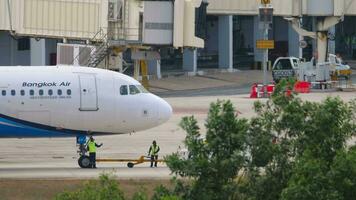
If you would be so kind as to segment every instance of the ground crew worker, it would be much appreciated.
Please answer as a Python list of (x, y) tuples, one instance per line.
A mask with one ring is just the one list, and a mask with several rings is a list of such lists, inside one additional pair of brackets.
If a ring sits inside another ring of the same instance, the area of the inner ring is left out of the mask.
[(152, 143), (152, 144), (149, 149), (148, 154), (148, 156), (151, 156), (151, 167), (153, 167), (153, 162), (155, 162), (155, 167), (157, 167), (158, 153), (160, 151), (160, 147), (157, 144), (155, 140)]
[(102, 142), (99, 146), (95, 141), (94, 138), (91, 136), (89, 141), (87, 145), (89, 153), (90, 163), (90, 168), (96, 168), (96, 150), (97, 146), (99, 148), (103, 145)]

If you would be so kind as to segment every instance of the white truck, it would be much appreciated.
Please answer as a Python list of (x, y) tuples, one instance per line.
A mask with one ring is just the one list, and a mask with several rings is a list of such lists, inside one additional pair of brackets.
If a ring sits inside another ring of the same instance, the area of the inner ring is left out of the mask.
[(313, 57), (310, 62), (306, 62), (298, 58), (294, 57), (281, 57), (276, 60), (274, 64), (272, 69), (272, 73), (274, 81), (278, 83), (281, 79), (286, 78), (290, 78), (294, 77), (300, 81), (305, 81), (313, 83), (314, 82), (327, 82), (332, 80), (335, 81), (340, 77), (349, 77), (351, 74), (350, 66), (343, 62), (341, 58), (339, 58), (335, 55), (329, 54), (328, 58), (328, 62), (322, 63), (315, 63), (315, 59)]

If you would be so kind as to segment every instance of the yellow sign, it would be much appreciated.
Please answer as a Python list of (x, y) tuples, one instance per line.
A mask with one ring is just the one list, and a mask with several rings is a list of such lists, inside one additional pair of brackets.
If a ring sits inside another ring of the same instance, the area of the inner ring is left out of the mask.
[(270, 4), (271, 0), (261, 0), (261, 4)]
[(256, 44), (256, 48), (259, 49), (274, 49), (275, 45), (274, 44), (274, 40), (257, 40)]

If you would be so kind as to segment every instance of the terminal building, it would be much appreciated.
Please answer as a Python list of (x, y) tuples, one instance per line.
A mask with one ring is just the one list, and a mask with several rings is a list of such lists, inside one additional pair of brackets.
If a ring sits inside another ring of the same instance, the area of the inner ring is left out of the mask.
[[(260, 28), (259, 11), (260, 1), (242, 0), (182, 0), (168, 1), (108, 0), (63, 0), (59, 1), (43, 0), (0, 0), (0, 66), (30, 65), (39, 66), (45, 65), (68, 64), (96, 66), (100, 66), (121, 71), (132, 62), (133, 58), (142, 59), (142, 55), (136, 52), (145, 51), (149, 46), (150, 54), (148, 61), (150, 74), (160, 76), (161, 71), (177, 70), (195, 74), (199, 69), (214, 68), (230, 71), (237, 69), (258, 69), (263, 59), (262, 52), (256, 48), (256, 41), (262, 38), (262, 32)], [(328, 35), (329, 40), (328, 53), (339, 53), (344, 57), (350, 59), (356, 59), (356, 28), (355, 24), (356, 6), (356, 0), (271, 0), (274, 12), (273, 23), (269, 31), (269, 39), (275, 40), (275, 48), (269, 52), (269, 60), (274, 61), (277, 57), (286, 56), (292, 56), (310, 59), (315, 51), (316, 43), (298, 35), (286, 18), (297, 17), (301, 19), (300, 26), (312, 31), (315, 27), (315, 18), (333, 16), (343, 18), (342, 22), (330, 29)], [(83, 55), (90, 55), (95, 58), (85, 60)], [(203, 5), (207, 5), (206, 14)], [(305, 39), (306, 45), (300, 45)], [(96, 50), (93, 54), (92, 47)]]

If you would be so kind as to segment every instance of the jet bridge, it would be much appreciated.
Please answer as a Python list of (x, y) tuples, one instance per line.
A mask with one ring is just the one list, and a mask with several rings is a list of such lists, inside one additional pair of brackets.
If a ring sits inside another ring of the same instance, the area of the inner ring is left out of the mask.
[[(133, 0), (63, 0), (59, 1), (47, 0), (0, 0), (0, 30), (8, 30), (15, 37), (27, 36), (35, 38), (48, 38), (63, 39), (63, 45), (58, 45), (58, 51), (57, 58), (58, 64), (85, 64), (91, 67), (96, 67), (102, 64), (107, 65), (112, 56), (122, 59), (121, 53), (129, 48), (134, 49), (133, 53), (141, 50), (154, 49), (156, 50), (164, 46), (179, 48), (200, 48), (204, 47), (204, 41), (196, 35), (196, 24), (201, 25), (204, 20), (207, 4), (203, 0), (157, 1)], [(202, 15), (196, 15), (197, 12), (202, 13)]]
[(346, 73), (351, 73), (349, 67), (345, 69), (341, 70), (335, 70), (335, 62), (330, 62), (330, 55), (328, 59), (329, 30), (337, 24), (343, 21), (344, 17), (355, 1), (353, 0), (349, 0), (345, 5), (346, 1), (322, 0), (308, 0), (306, 3), (306, 14), (313, 17), (314, 21), (313, 30), (306, 30), (300, 26), (300, 17), (303, 15), (288, 18), (284, 18), (290, 22), (293, 28), (300, 36), (304, 37), (308, 37), (316, 40), (317, 50), (313, 58), (314, 62), (302, 63), (299, 67), (299, 72), (302, 77), (312, 77), (317, 82), (324, 82), (328, 81), (334, 76), (336, 80), (339, 75), (345, 76), (339, 72), (346, 71)]

